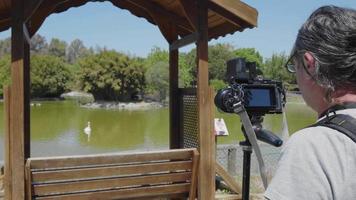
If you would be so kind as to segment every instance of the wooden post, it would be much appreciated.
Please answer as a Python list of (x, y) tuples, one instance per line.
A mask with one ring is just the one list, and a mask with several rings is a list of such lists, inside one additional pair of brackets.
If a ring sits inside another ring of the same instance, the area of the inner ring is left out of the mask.
[(29, 118), (30, 114), (29, 101), (29, 87), (30, 83), (29, 64), (29, 47), (25, 40), (24, 31), (24, 20), (25, 0), (12, 0), (12, 39), (12, 43), (11, 84), (10, 107), (10, 113), (9, 130), (11, 134), (10, 139), (9, 149), (12, 171), (9, 179), (12, 185), (11, 197), (15, 200), (20, 200), (25, 199), (25, 160), (30, 156), (30, 129), (29, 131), (30, 123)]
[(199, 199), (206, 200), (211, 200), (215, 198), (215, 141), (212, 126), (213, 128), (213, 90), (209, 87), (208, 80), (209, 80), (208, 73), (208, 8), (207, 6), (208, 0), (198, 0), (198, 32), (199, 36), (197, 44), (198, 72), (197, 78), (198, 112), (198, 129), (200, 149), (199, 148), (200, 156), (199, 185)]
[(180, 142), (179, 120), (179, 115), (178, 82), (178, 67), (179, 53), (178, 49), (173, 50), (169, 51), (169, 66), (170, 64), (169, 71), (169, 96), (170, 118), (170, 148), (173, 149), (180, 148), (181, 140)]
[(12, 177), (11, 173), (12, 169), (11, 164), (10, 148), (9, 146), (11, 141), (10, 140), (11, 135), (10, 132), (9, 128), (10, 114), (10, 89), (7, 85), (3, 90), (4, 98), (4, 118), (5, 124), (4, 145), (5, 149), (4, 156), (4, 167), (5, 171), (4, 184), (5, 199), (12, 199), (11, 194), (12, 189), (11, 184), (11, 177)]
[[(169, 103), (170, 113), (169, 111), (170, 119), (170, 147), (171, 149), (175, 149), (180, 148), (181, 141), (180, 140), (179, 122), (180, 116), (179, 118), (178, 84), (178, 76), (179, 72), (178, 71), (179, 53), (178, 49), (171, 49), (170, 47), (169, 56)], [(171, 24), (170, 29), (170, 37), (169, 39), (170, 45), (175, 42), (178, 38), (178, 37), (176, 33), (176, 28), (175, 26)]]

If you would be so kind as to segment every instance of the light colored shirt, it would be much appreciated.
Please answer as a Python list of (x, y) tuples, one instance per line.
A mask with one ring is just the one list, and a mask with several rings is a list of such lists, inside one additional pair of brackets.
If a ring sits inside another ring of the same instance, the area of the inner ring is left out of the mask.
[[(275, 175), (272, 180), (265, 193), (266, 198), (272, 200), (356, 200), (356, 143), (342, 133), (330, 128), (318, 126), (319, 127), (312, 127), (300, 130), (291, 136), (283, 150)], [(348, 114), (356, 119), (356, 109), (348, 109), (335, 112), (338, 114)]]

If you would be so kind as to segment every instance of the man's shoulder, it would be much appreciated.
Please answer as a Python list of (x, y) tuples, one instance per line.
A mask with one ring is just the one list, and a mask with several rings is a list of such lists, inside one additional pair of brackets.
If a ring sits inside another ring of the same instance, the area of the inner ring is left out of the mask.
[[(324, 151), (328, 148), (332, 148), (336, 146), (350, 145), (354, 143), (351, 139), (346, 136), (338, 131), (327, 127), (319, 126), (311, 127), (305, 128), (294, 133), (287, 142), (283, 150), (285, 152), (288, 148), (288, 151), (309, 152), (313, 151), (314, 152)], [(356, 149), (356, 144), (355, 147)]]
[(312, 143), (316, 142), (316, 139), (327, 138), (331, 136), (336, 136), (335, 131), (336, 130), (331, 130), (330, 128), (319, 126), (315, 126), (317, 127), (308, 127), (300, 130), (291, 135), (291, 136), (289, 139), (287, 144), (305, 144)]

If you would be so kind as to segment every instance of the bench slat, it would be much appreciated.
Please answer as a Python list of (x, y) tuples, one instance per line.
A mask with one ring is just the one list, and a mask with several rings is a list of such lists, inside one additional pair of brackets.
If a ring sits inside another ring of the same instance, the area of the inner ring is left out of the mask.
[(70, 200), (91, 199), (150, 199), (158, 197), (187, 197), (191, 200), (195, 199), (199, 154), (196, 149), (179, 149), (154, 152), (127, 154), (113, 154), (43, 158), (31, 158), (27, 160), (26, 167), (26, 195), (27, 199), (66, 199)]
[(82, 181), (66, 183), (49, 184), (41, 185), (34, 185), (34, 193), (39, 196), (54, 194), (75, 193), (82, 191), (99, 190), (105, 190), (119, 188), (123, 188), (136, 187), (144, 185), (156, 185), (160, 184), (162, 185), (166, 184), (179, 183), (190, 181), (191, 176), (191, 172), (186, 172), (182, 173), (176, 173), (157, 175), (151, 175), (136, 177), (131, 177), (108, 179), (93, 180), (87, 181)]
[(98, 191), (94, 192), (82, 193), (66, 195), (62, 195), (42, 197), (35, 198), (41, 200), (59, 200), (57, 199), (66, 200), (78, 200), (111, 199), (119, 199), (140, 198), (145, 197), (145, 199), (149, 197), (167, 196), (167, 194), (180, 194), (184, 193), (184, 194), (188, 195), (189, 191), (190, 185), (189, 183), (183, 183), (181, 184), (170, 185), (160, 186), (156, 186), (137, 188), (133, 188), (120, 190)]
[(165, 151), (160, 151), (152, 153), (149, 152), (132, 154), (105, 154), (97, 155), (75, 156), (39, 158), (30, 158), (30, 167), (33, 169), (40, 169), (59, 168), (68, 167), (87, 166), (94, 165), (113, 164), (117, 164), (137, 162), (157, 161), (166, 160), (183, 160), (190, 159), (195, 151), (192, 149), (179, 149), (175, 150)]
[(169, 171), (187, 170), (192, 169), (192, 161), (180, 161), (176, 162), (156, 163), (138, 165), (112, 166), (108, 167), (104, 167), (88, 168), (80, 169), (62, 170), (54, 171), (32, 172), (32, 182), (38, 183), (36, 182), (60, 181), (78, 179), (84, 179), (118, 176), (139, 174), (161, 172), (171, 170)]

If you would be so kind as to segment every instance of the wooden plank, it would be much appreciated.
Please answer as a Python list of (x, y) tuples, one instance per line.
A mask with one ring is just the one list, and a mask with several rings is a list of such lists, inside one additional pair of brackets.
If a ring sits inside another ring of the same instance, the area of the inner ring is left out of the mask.
[(195, 32), (191, 34), (184, 37), (184, 38), (174, 41), (169, 47), (170, 51), (172, 51), (188, 45), (196, 42), (198, 38), (198, 34)]
[(180, 182), (185, 182), (190, 181), (191, 176), (191, 172), (184, 172), (180, 173), (161, 174), (153, 175), (148, 175), (133, 177), (110, 178), (104, 179), (92, 180), (88, 180), (73, 182), (69, 182), (59, 183), (34, 185), (34, 193), (39, 196), (54, 194), (73, 193), (81, 191), (94, 191), (99, 190), (120, 188), (137, 187), (144, 185), (155, 185), (159, 184), (162, 185), (175, 183)]
[(167, 160), (186, 160), (192, 158), (193, 149), (176, 149), (174, 150), (164, 151), (146, 152), (130, 154), (102, 154), (79, 156), (65, 156), (53, 157), (31, 158), (30, 160), (31, 168), (35, 169), (48, 168), (59, 168), (83, 166), (98, 165), (127, 163), (138, 162), (156, 161)]
[(210, 0), (209, 3), (209, 8), (226, 19), (227, 20), (234, 24), (243, 25), (245, 25), (252, 28), (253, 27), (257, 26), (257, 21), (258, 13), (256, 9), (246, 4), (241, 1), (221, 0)]
[(215, 27), (209, 29), (209, 36), (208, 34), (209, 39), (215, 38), (221, 36), (222, 33), (230, 33), (237, 29), (238, 29), (242, 28), (240, 27), (237, 28), (233, 26), (232, 27), (230, 23), (226, 22), (224, 23), (223, 23)]
[(145, 197), (146, 200), (150, 197), (165, 196), (168, 194), (176, 194), (187, 193), (189, 192), (190, 184), (188, 183), (184, 183), (180, 184), (177, 184), (169, 186), (155, 186), (138, 188), (134, 188), (118, 190), (99, 191), (95, 192), (89, 192), (74, 194), (63, 195), (43, 197), (38, 197), (37, 200), (54, 200), (59, 199), (64, 200), (62, 199), (69, 200), (82, 200), (105, 199), (119, 199), (140, 198)]
[(192, 27), (193, 27), (196, 32), (197, 30), (198, 23), (197, 8), (198, 10), (197, 5), (195, 1), (187, 0), (180, 0), (178, 1), (182, 9), (184, 14), (188, 20), (188, 21)]
[[(209, 15), (208, 19), (209, 25), (209, 32), (211, 28), (219, 25), (226, 22), (226, 20), (212, 11), (209, 11)], [(231, 27), (231, 24), (230, 25)]]
[(242, 189), (241, 185), (237, 183), (235, 179), (231, 176), (229, 174), (220, 164), (216, 162), (216, 173), (222, 177), (224, 181), (229, 187), (232, 190), (236, 193), (240, 194), (242, 193)]
[(12, 163), (11, 159), (12, 159), (10, 147), (11, 139), (10, 141), (11, 136), (10, 129), (9, 130), (10, 124), (9, 125), (10, 119), (10, 101), (11, 95), (9, 86), (5, 86), (3, 90), (4, 98), (4, 114), (5, 124), (4, 145), (4, 151), (5, 149), (4, 156), (5, 160), (4, 165), (5, 172), (4, 183), (4, 195), (5, 199), (7, 199), (11, 200), (12, 198), (11, 193), (12, 195), (12, 187), (11, 180), (12, 174), (12, 169), (11, 165)]
[(192, 161), (179, 161), (177, 162), (162, 163), (144, 164), (133, 165), (121, 166), (108, 167), (88, 168), (83, 169), (63, 170), (49, 171), (37, 172), (32, 172), (32, 182), (48, 182), (69, 180), (92, 179), (102, 177), (123, 176), (132, 175), (161, 172), (170, 170), (171, 171), (180, 171), (184, 170), (184, 171), (188, 170), (192, 168)]
[(198, 71), (198, 82), (197, 86), (198, 104), (198, 125), (200, 161), (199, 176), (199, 199), (206, 200), (213, 199), (215, 195), (215, 141), (212, 129), (212, 92), (208, 84), (209, 77), (208, 76), (208, 12), (208, 0), (198, 0), (198, 13), (199, 25), (198, 27), (199, 37), (197, 45)]

